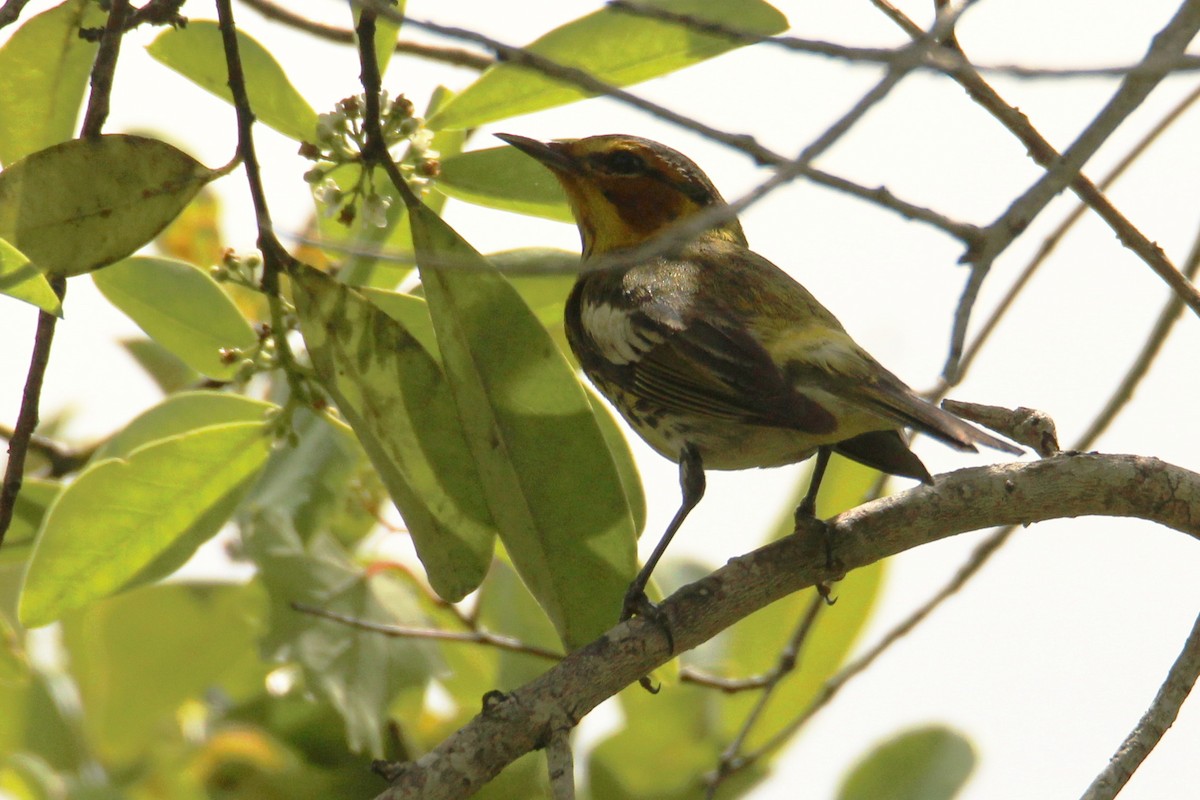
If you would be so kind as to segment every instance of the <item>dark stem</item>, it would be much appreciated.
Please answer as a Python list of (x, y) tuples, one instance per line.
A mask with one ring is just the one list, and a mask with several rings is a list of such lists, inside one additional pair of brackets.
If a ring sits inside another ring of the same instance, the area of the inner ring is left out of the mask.
[(271, 318), (271, 332), (275, 342), (277, 356), (294, 397), (306, 397), (306, 391), (299, 377), (299, 371), (287, 339), (282, 302), (279, 295), (280, 275), (292, 265), (293, 260), (275, 235), (266, 197), (252, 132), (255, 117), (248, 95), (238, 47), (236, 26), (233, 18), (230, 0), (217, 0), (218, 17), (226, 59), (228, 74), (228, 84), (233, 98), (238, 128), (238, 154), (245, 166), (249, 188), (254, 206), (258, 233), (257, 244), (263, 258), (263, 272), (261, 288), (268, 300)]
[[(49, 360), (50, 351), (57, 320), (54, 315), (41, 311), (39, 315), (31, 359), (16, 423), (8, 447), (8, 458), (3, 483), (0, 487), (0, 547), (11, 523), (18, 494), (22, 485), (26, 460), (32, 436), (39, 420), (40, 395)], [(53, 277), (49, 282), (60, 299), (65, 295), (65, 278)]]

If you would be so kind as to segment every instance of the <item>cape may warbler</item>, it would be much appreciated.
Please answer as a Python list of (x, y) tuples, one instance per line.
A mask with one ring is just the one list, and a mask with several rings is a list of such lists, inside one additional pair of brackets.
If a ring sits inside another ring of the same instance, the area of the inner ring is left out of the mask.
[(666, 232), (655, 255), (640, 258), (632, 251), (675, 222), (726, 204), (701, 168), (679, 152), (655, 142), (625, 134), (546, 142), (500, 133), (500, 138), (544, 164), (561, 183), (581, 233), (583, 265), (565, 309), (566, 336), (585, 373), (638, 433), (660, 454), (679, 463), (683, 503), (627, 594), (622, 620), (647, 607), (644, 586), (672, 536), (704, 493), (704, 468), (731, 470), (789, 464), (819, 454), (810, 489), (800, 510), (811, 512), (830, 450), (885, 472), (931, 483), (931, 476), (899, 432), (906, 427), (922, 431), (957, 449), (974, 450), (977, 443), (1015, 454), (1020, 450), (923, 400), (852, 340), (837, 319), (794, 279), (748, 247), (739, 221), (731, 215), (695, 236), (682, 239)]

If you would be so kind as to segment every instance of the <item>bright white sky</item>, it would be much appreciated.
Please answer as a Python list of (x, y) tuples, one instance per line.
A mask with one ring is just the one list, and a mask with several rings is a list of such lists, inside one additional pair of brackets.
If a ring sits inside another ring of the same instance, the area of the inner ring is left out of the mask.
[[(972, 737), (981, 759), (965, 798), (1061, 798), (1079, 795), (1144, 711), (1200, 609), (1200, 550), (1185, 536), (1141, 523), (1091, 519), (1038, 525), (1018, 535), (970, 586), (851, 687), (811, 725), (755, 799), (831, 796), (846, 767), (872, 744), (910, 726), (943, 721)], [(957, 244), (932, 229), (817, 187), (798, 183), (773, 195), (743, 216), (751, 244), (807, 285), (883, 363), (919, 389), (933, 384), (944, 359), (952, 310), (965, 276)], [(1082, 432), (1134, 355), (1166, 296), (1162, 283), (1089, 216), (1064, 241), (954, 397), (981, 402), (1038, 407), (1055, 417), (1064, 445)], [(989, 223), (1039, 174), (1017, 142), (948, 79), (911, 77), (817, 164), (823, 168), (969, 222)], [(751, 133), (778, 152), (795, 153), (854, 103), (878, 77), (876, 70), (755, 47), (637, 88), (636, 92), (720, 128)], [(962, 21), (958, 36), (976, 62), (1056, 67), (1129, 64), (1137, 60), (1178, 4), (1173, 0), (992, 1), (978, 4)], [(71, 410), (73, 435), (100, 436), (157, 400), (149, 383), (112, 342), (137, 330), (101, 300), (87, 279), (73, 279), (46, 386), (44, 417)], [(158, 65), (140, 51), (150, 35), (132, 38), (122, 55), (109, 130), (155, 129), (212, 166), (233, 155), (231, 109)], [(1200, 320), (1187, 316), (1132, 404), (1099, 444), (1101, 450), (1151, 455), (1200, 470), (1200, 424), (1196, 412)], [(1109, 195), (1178, 264), (1199, 227), (1200, 111), (1192, 111)], [(730, 198), (767, 176), (746, 158), (613, 102), (596, 100), (507, 121), (476, 136), (474, 147), (491, 147), (493, 130), (550, 138), (620, 131), (662, 140), (692, 156)], [(791, 491), (795, 469), (710, 475), (708, 495), (671, 549), (719, 563), (752, 547)], [(516, 45), (599, 6), (592, 0), (516, 4), (460, 0), (410, 0), (411, 15), (479, 30)], [(318, 111), (359, 90), (352, 52), (265, 27), (257, 14), (238, 6), (239, 23), (267, 44)], [(1087, 124), (1117, 85), (1111, 80), (1023, 81), (996, 77), (993, 84), (1061, 150)], [(974, 533), (895, 558), (882, 605), (864, 640), (869, 643), (940, 587), (981, 537)], [(777, 2), (798, 36), (866, 46), (898, 45), (903, 37), (868, 1)], [(1200, 707), (1193, 701), (1121, 798), (1147, 800), (1188, 795), (1200, 782)], [(447, 218), (483, 252), (528, 245), (578, 246), (573, 227), (453, 204)], [(293, 144), (261, 126), (257, 135), (278, 229), (297, 230), (311, 211)], [(0, 316), (0, 420), (15, 420), (35, 318), (27, 308), (9, 300)], [(1190, 76), (1167, 82), (1086, 168), (1095, 179), (1198, 80)], [(999, 261), (980, 302), (985, 313), (1073, 201), (1061, 197)], [(470, 72), (407, 60), (393, 64), (384, 86), (421, 104), (438, 82), (459, 89), (472, 80)], [(650, 497), (650, 532), (661, 530), (678, 503), (675, 467), (638, 445)], [(230, 245), (253, 248), (252, 216), (240, 171), (222, 183)], [(983, 462), (922, 441), (918, 451), (934, 473)], [(334, 0), (307, 0), (290, 6), (344, 25), (345, 7)], [(929, 21), (931, 2), (901, 3), (923, 25)], [(193, 2), (186, 11), (195, 19), (214, 15)], [(50, 5), (34, 1), (25, 15)], [(585, 740), (599, 729), (585, 722)]]

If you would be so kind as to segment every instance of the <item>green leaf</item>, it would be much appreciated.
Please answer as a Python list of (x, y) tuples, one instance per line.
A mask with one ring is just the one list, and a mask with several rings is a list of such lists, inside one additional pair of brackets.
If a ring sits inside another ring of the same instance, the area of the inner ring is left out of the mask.
[(201, 375), (164, 347), (151, 339), (138, 337), (122, 339), (118, 343), (155, 383), (165, 396), (182, 390), (199, 382)]
[(494, 531), (477, 472), (454, 409), (450, 391), (438, 365), (416, 338), (357, 292), (310, 267), (301, 264), (292, 274), (294, 298), (304, 338), (318, 378), (354, 431), (404, 519), (432, 585), (440, 596), (455, 602), (480, 585), (491, 559)]
[(0, 564), (25, 562), (30, 556), (37, 532), (40, 528), (46, 511), (58, 494), (62, 487), (59, 482), (30, 477), (25, 477), (14, 504), (13, 517), (0, 550)]
[[(525, 49), (556, 63), (578, 68), (607, 83), (624, 86), (660, 76), (743, 45), (727, 37), (702, 32), (691, 26), (641, 17), (607, 7), (548, 32)], [(594, 94), (512, 62), (491, 67), (428, 123), (435, 128), (466, 128), (572, 102)], [(783, 15), (762, 0), (652, 0), (644, 4), (671, 13), (684, 14), (744, 31), (766, 35), (780, 33), (789, 26)]]
[[(569, 364), (510, 284), (436, 215), (419, 205), (410, 209), (410, 220), (425, 294), (462, 427), (478, 467), (487, 501), (513, 563), (569, 648), (575, 648), (601, 634), (616, 621), (626, 585), (635, 570), (634, 531), (630, 505), (586, 395)], [(436, 269), (442, 263), (454, 264), (453, 268)]]
[(964, 736), (943, 726), (929, 726), (904, 733), (881, 745), (865, 756), (848, 774), (837, 796), (837, 800), (949, 800), (956, 797), (974, 769), (976, 758), (972, 745)]
[(210, 426), (151, 443), (132, 451), (126, 459), (113, 458), (89, 465), (49, 508), (30, 563), (20, 601), (19, 615), (23, 624), (32, 628), (54, 621), (67, 611), (117, 591), (154, 562), (228, 495), (262, 467), (272, 446), (265, 423), (245, 422)]
[[(336, 509), (336, 504), (345, 500), (349, 482), (361, 465), (366, 465), (365, 455), (351, 429), (341, 421), (303, 409), (297, 409), (291, 425), (296, 438), (277, 448), (272, 454), (260, 478), (245, 501), (245, 507), (252, 512), (257, 509), (271, 510), (288, 515), (300, 536), (306, 541), (325, 527)], [(373, 527), (376, 519), (369, 508), (365, 510)]]
[[(374, 48), (380, 76), (385, 75), (391, 59), (395, 52), (395, 47), (401, 25), (389, 18), (377, 17), (374, 41)], [(356, 44), (358, 40), (357, 30), (362, 8), (357, 4), (351, 4), (353, 25), (356, 35)], [(407, 4), (402, 0), (392, 5), (392, 10), (398, 15), (403, 16)]]
[(62, 317), (61, 299), (54, 292), (45, 276), (19, 251), (3, 239), (0, 239), (0, 292), (28, 303), (50, 314)]
[(360, 287), (358, 291), (370, 302), (402, 326), (425, 350), (434, 359), (440, 361), (440, 353), (425, 299), (411, 294), (367, 287)]
[(205, 427), (240, 422), (264, 422), (280, 408), (274, 404), (231, 393), (214, 391), (190, 391), (177, 393), (139, 414), (122, 429), (100, 445), (92, 459), (92, 463), (113, 458), (127, 458), (132, 452), (145, 445)]
[(295, 611), (292, 603), (303, 603), (372, 623), (420, 625), (414, 582), (399, 570), (363, 572), (351, 563), (343, 550), (327, 536), (318, 535), (306, 547), (281, 514), (260, 511), (245, 524), (247, 552), (254, 558), (270, 598), (271, 626), (262, 646), (271, 659), (295, 661), (303, 668), (307, 686), (335, 707), (344, 720), (351, 750), (383, 755), (389, 703), (403, 687), (425, 685), (436, 648), (429, 643), (354, 629), (342, 624)]
[(73, 134), (80, 107), (98, 44), (84, 40), (78, 35), (80, 27), (102, 27), (106, 17), (91, 0), (69, 0), (30, 19), (20, 26), (0, 49), (0, 163), (11, 164), (32, 153), (70, 138)]
[(437, 190), (451, 197), (483, 206), (572, 223), (573, 218), (561, 188), (551, 172), (514, 148), (508, 146), (462, 153), (442, 160), (442, 168), (436, 184)]
[(143, 587), (102, 601), (67, 615), (63, 621), (63, 642), (70, 657), (71, 672), (87, 712), (83, 719), (89, 742), (107, 762), (127, 763), (150, 751), (176, 723), (179, 707), (188, 700), (202, 700), (206, 693), (218, 689), (224, 697), (235, 700), (261, 684), (268, 667), (259, 659), (257, 644), (265, 602), (261, 586), (175, 584)]
[(134, 321), (145, 333), (198, 372), (216, 380), (231, 380), (240, 368), (241, 358), (225, 359), (221, 350), (234, 350), (250, 353), (258, 346), (258, 336), (235, 303), (205, 270), (185, 262), (165, 258), (133, 257), (119, 262), (92, 275), (93, 281), (104, 296)]
[(151, 241), (186, 205), (202, 186), (222, 173), (208, 169), (177, 148), (156, 139), (115, 133), (92, 140), (71, 140), (31, 154), (0, 173), (0, 236), (22, 251), (42, 272), (71, 276), (113, 263)]
[[(691, 800), (705, 796), (703, 777), (717, 765), (728, 742), (720, 728), (713, 724), (723, 697), (711, 689), (677, 683), (655, 696), (637, 687), (631, 687), (619, 695), (625, 726), (599, 743), (590, 754), (588, 762), (589, 796), (609, 800)], [(750, 765), (723, 782), (716, 796), (724, 800), (745, 795), (750, 787), (765, 777), (766, 767), (761, 761)]]
[[(238, 47), (251, 106), (257, 119), (288, 137), (300, 141), (311, 141), (315, 138), (318, 115), (289, 81), (285, 72), (268, 50), (251, 37), (239, 31), (237, 35)], [(216, 21), (191, 20), (186, 28), (176, 28), (163, 32), (146, 48), (151, 56), (226, 102), (232, 102), (221, 34)]]
[[(833, 606), (822, 607), (804, 642), (801, 665), (776, 686), (769, 703), (758, 715), (756, 724), (744, 741), (744, 749), (752, 750), (777, 733), (813, 700), (825, 682), (841, 667), (873, 611), (881, 589), (885, 566), (880, 562), (851, 572), (833, 588), (838, 601)], [(775, 667), (779, 655), (817, 594), (814, 588), (792, 595), (761, 610), (735, 625), (723, 638), (726, 671), (735, 675), (759, 675)], [(827, 470), (819, 499), (818, 514), (823, 519), (860, 504), (879, 473), (835, 454)], [(750, 692), (729, 697), (721, 712), (727, 736), (735, 736), (757, 700)], [(794, 499), (775, 526), (774, 538), (792, 533), (794, 526), (792, 510), (807, 489), (808, 479), (806, 475), (799, 481)]]

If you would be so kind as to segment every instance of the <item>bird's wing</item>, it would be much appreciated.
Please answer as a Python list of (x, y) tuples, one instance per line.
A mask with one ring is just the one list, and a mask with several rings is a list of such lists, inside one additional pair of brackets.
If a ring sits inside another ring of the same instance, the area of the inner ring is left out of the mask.
[(814, 434), (830, 433), (836, 428), (836, 419), (822, 406), (794, 388), (758, 341), (737, 325), (724, 325), (720, 319), (703, 319), (692, 314), (680, 318), (669, 310), (659, 312), (653, 306), (639, 310), (637, 324), (648, 326), (659, 343), (645, 351), (631, 369), (635, 393), (674, 411), (730, 419), (747, 423), (791, 428)]

